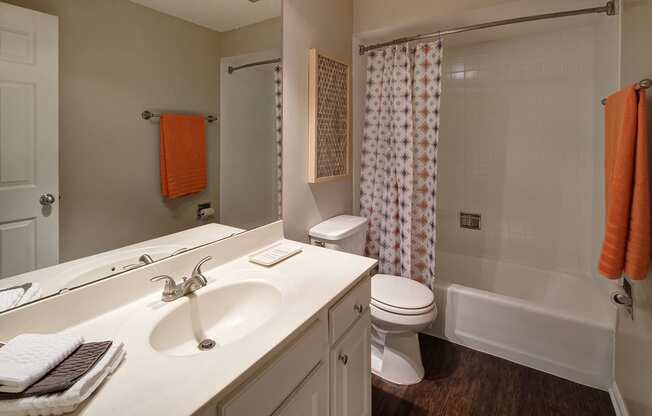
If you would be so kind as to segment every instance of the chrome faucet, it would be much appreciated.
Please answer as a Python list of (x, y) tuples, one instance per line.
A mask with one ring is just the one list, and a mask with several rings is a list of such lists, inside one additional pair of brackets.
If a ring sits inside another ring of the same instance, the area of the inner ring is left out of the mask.
[(190, 277), (190, 278), (183, 277), (182, 283), (177, 284), (173, 278), (167, 275), (157, 276), (149, 280), (154, 282), (164, 280), (165, 284), (161, 299), (165, 302), (170, 302), (194, 292), (202, 287), (206, 286), (208, 282), (206, 278), (201, 271), (201, 266), (206, 262), (213, 258), (209, 256), (202, 259), (194, 268)]

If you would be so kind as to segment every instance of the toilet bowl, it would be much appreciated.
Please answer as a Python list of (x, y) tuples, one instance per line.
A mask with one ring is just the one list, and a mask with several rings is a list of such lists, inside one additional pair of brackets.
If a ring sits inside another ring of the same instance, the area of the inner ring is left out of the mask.
[(424, 329), (435, 319), (437, 311), (432, 291), (427, 287), (413, 280), (395, 276), (379, 274), (372, 277), (371, 285), (372, 289), (372, 297), (370, 307), (372, 326), (372, 372), (382, 378), (396, 384), (407, 385), (419, 383), (424, 378), (424, 368), (422, 363), (418, 336), (418, 332)]
[[(433, 293), (428, 287), (410, 279), (391, 275), (377, 274), (371, 278), (371, 301), (370, 305), (372, 346), (372, 373), (392, 383), (404, 385), (416, 384), (424, 378), (424, 372), (417, 333), (424, 329), (435, 319), (437, 312)], [(354, 254), (363, 255), (367, 228), (367, 222), (365, 218), (347, 215), (342, 215), (322, 222), (311, 229), (309, 233), (311, 243), (319, 246), (347, 252)]]

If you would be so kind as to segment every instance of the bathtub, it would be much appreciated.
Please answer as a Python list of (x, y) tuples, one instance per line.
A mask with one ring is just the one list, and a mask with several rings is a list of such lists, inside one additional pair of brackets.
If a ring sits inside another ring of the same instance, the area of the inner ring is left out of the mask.
[(508, 263), (446, 253), (437, 253), (437, 275), (434, 290), (439, 313), (435, 321), (426, 333), (579, 383), (608, 391), (612, 382), (612, 365), (616, 312), (608, 300), (607, 291), (597, 279), (577, 277), (561, 273), (544, 271)]

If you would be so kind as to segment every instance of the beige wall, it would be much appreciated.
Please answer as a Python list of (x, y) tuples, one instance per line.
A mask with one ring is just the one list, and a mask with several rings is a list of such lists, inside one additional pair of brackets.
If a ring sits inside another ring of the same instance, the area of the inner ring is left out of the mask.
[(282, 18), (278, 17), (233, 30), (220, 33), (220, 53), (221, 57), (227, 57), (270, 50), (282, 50)]
[[(9, 0), (10, 3), (58, 16), (60, 29), (60, 120), (61, 260), (68, 260), (174, 232), (200, 224), (195, 220), (196, 204), (211, 200), (211, 190), (195, 196), (167, 202), (160, 197), (158, 125), (141, 119), (140, 114), (144, 109), (181, 111), (218, 114), (218, 33), (124, 0)], [(210, 169), (216, 169), (218, 127), (217, 123), (207, 127), (207, 139), (210, 156)], [(216, 174), (211, 174), (210, 187), (216, 187)]]
[(351, 57), (353, 6), (353, 0), (283, 0), (283, 80), (284, 86), (283, 99), (284, 103), (283, 114), (284, 125), (283, 138), (283, 212), (286, 237), (304, 242), (307, 238), (308, 229), (321, 221), (338, 214), (348, 213), (352, 212), (352, 186), (350, 180), (342, 180), (312, 185), (307, 184), (308, 111), (308, 52), (310, 48), (317, 48), (328, 54), (350, 62)]
[[(630, 416), (646, 416), (652, 413), (652, 272), (645, 281), (634, 283), (633, 294), (635, 307), (633, 322), (622, 311), (619, 315), (616, 342), (615, 373), (616, 382), (629, 412)], [(622, 18), (622, 86), (627, 85), (638, 81), (643, 78), (652, 78), (652, 0), (626, 0)], [(648, 91), (648, 133), (652, 134), (652, 91)]]
[[(382, 40), (418, 33), (426, 33), (441, 29), (462, 26), (515, 17), (596, 6), (605, 2), (594, 0), (436, 0), (354, 0), (354, 33), (360, 36)], [(483, 30), (476, 36), (480, 40), (486, 36), (487, 31)], [(456, 41), (460, 35), (447, 38), (447, 42)], [(529, 23), (521, 26), (536, 27), (538, 23)], [(564, 20), (556, 20), (555, 25), (564, 25)], [(518, 30), (515, 25), (512, 29)]]
[(402, 27), (409, 27), (437, 21), (448, 16), (459, 13), (467, 13), (474, 10), (509, 2), (514, 0), (441, 0), (434, 2), (430, 0), (354, 0), (354, 6), (355, 10), (354, 25), (355, 34), (372, 31), (383, 31), (396, 29)]

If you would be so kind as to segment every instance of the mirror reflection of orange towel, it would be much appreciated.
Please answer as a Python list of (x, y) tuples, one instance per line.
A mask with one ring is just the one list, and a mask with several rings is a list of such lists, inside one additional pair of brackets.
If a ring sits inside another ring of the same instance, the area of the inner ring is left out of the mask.
[(161, 192), (164, 197), (172, 199), (200, 192), (207, 187), (207, 171), (205, 129), (205, 121), (203, 117), (186, 115), (163, 114), (160, 119), (160, 164)]
[(631, 279), (640, 280), (646, 278), (650, 261), (650, 195), (649, 190), (645, 90), (637, 91), (632, 85), (608, 97), (605, 110), (605, 175), (606, 197), (606, 216), (605, 235), (602, 247), (598, 269), (603, 276), (612, 279), (620, 278), (623, 273)]

